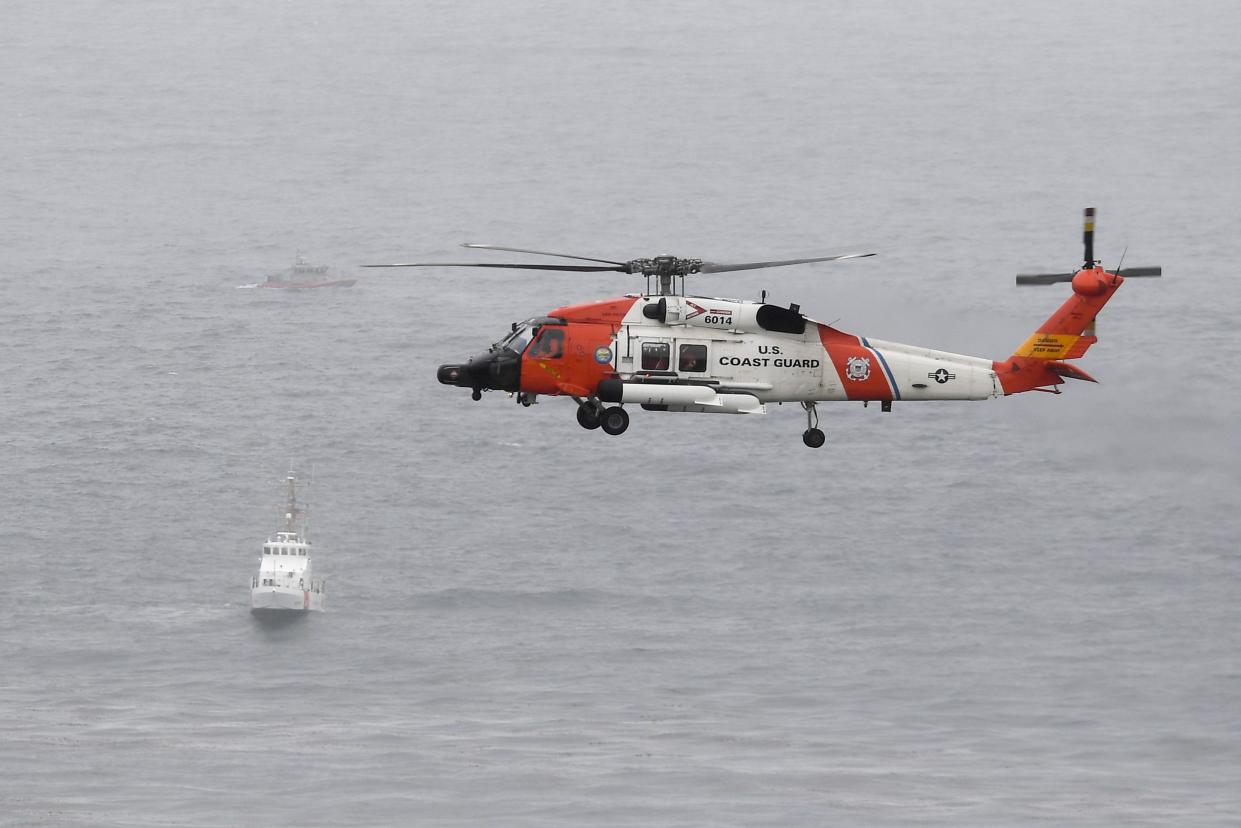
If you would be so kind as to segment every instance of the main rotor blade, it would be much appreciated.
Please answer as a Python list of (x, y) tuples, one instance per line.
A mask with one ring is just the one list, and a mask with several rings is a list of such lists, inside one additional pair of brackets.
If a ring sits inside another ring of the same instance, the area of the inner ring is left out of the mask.
[(463, 243), (461, 246), (474, 249), (484, 249), (511, 252), (525, 253), (589, 261), (599, 262), (608, 264), (621, 265), (625, 263), (602, 259), (547, 252), (493, 245), (469, 243)]
[(716, 273), (785, 266), (798, 264), (859, 258), (874, 256), (874, 253), (852, 253), (840, 255), (765, 262), (758, 262), (727, 264), (705, 262), (699, 272), (704, 273)]
[(371, 268), (412, 267), (469, 267), (522, 269), (552, 271), (593, 272), (627, 272), (624, 266), (608, 267), (565, 265), (501, 263), (394, 263), (390, 264), (366, 264), (361, 266)]

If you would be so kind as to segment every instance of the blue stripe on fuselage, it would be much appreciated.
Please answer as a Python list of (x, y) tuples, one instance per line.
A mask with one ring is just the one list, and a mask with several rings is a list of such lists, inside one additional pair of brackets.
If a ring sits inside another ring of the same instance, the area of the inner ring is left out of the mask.
[(893, 399), (900, 400), (900, 393), (891, 371), (886, 361), (880, 351), (870, 345), (867, 339), (863, 337), (859, 337), (863, 345), (874, 353), (882, 367), (887, 378), (893, 395)]

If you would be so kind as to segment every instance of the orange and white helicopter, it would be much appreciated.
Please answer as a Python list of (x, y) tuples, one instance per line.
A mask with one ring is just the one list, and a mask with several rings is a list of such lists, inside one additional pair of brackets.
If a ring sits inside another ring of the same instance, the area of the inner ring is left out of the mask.
[(402, 263), (372, 267), (477, 267), (640, 274), (647, 278), (647, 292), (560, 308), (513, 325), (508, 335), (465, 363), (440, 365), (437, 376), (440, 383), (472, 389), (474, 401), (486, 390), (507, 391), (527, 407), (540, 395), (572, 397), (580, 426), (618, 436), (629, 427), (628, 403), (648, 411), (763, 414), (767, 403), (800, 403), (808, 417), (802, 441), (813, 449), (824, 445), (825, 435), (818, 427), (817, 402), (831, 401), (878, 402), (886, 413), (894, 402), (983, 399), (1034, 390), (1053, 391), (1066, 379), (1096, 380), (1067, 361), (1081, 357), (1094, 342), (1094, 318), (1128, 276), (1160, 276), (1158, 266), (1107, 271), (1093, 257), (1094, 208), (1085, 210), (1085, 262), (1076, 273), (1019, 275), (1017, 284), (1071, 283), (1073, 295), (1006, 360), (999, 361), (878, 340), (847, 333), (804, 316), (796, 303), (786, 307), (754, 301), (691, 296), (683, 290), (686, 276), (866, 257), (866, 253), (775, 261), (723, 264), (666, 256), (620, 262), (490, 245), (465, 244), (472, 248), (536, 254), (597, 263), (593, 265), (509, 263)]

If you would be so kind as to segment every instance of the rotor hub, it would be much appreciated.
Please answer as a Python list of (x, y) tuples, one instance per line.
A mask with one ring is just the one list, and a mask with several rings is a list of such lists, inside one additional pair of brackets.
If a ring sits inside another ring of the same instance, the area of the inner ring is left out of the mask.
[(689, 259), (672, 256), (658, 256), (653, 258), (634, 259), (627, 263), (628, 272), (648, 276), (670, 277), (675, 276), (684, 276), (700, 272), (704, 262), (699, 259)]

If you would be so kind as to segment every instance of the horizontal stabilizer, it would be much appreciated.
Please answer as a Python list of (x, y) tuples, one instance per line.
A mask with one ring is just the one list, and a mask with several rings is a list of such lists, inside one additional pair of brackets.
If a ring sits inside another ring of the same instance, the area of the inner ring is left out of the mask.
[(1047, 364), (1046, 368), (1058, 375), (1062, 377), (1097, 383), (1098, 381), (1088, 374), (1075, 366), (1068, 363), (1058, 361), (1054, 361)]

